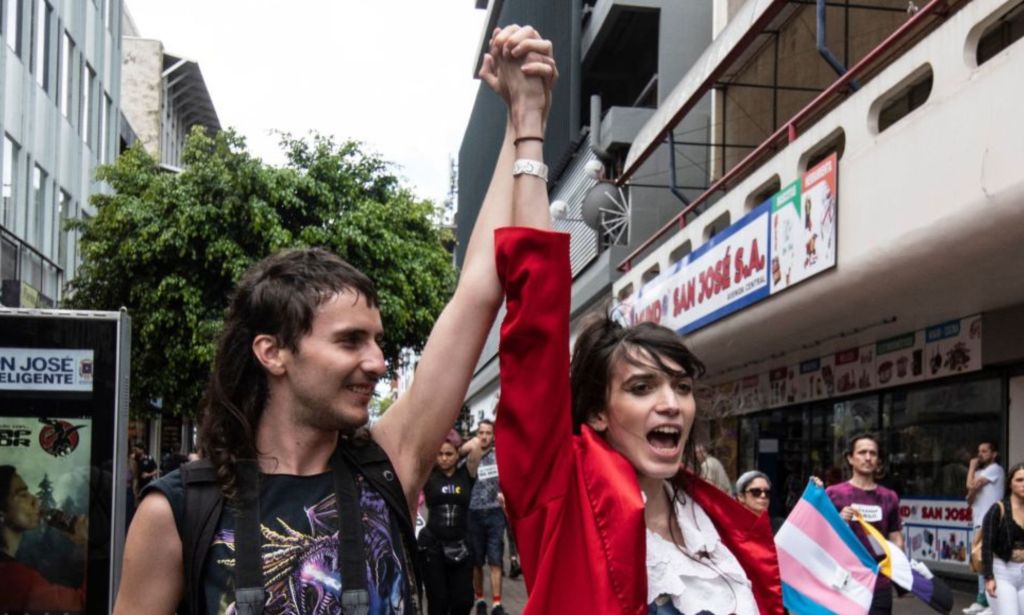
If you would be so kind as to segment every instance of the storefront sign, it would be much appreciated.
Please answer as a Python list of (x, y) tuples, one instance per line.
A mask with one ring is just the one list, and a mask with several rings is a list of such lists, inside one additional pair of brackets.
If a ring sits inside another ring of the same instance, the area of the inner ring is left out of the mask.
[(911, 556), (916, 559), (966, 565), (968, 561), (972, 528), (970, 507), (961, 499), (932, 499), (902, 498), (900, 504), (900, 512), (907, 549)]
[(93, 350), (21, 348), (0, 348), (0, 390), (71, 392), (91, 392), (93, 383)]
[[(913, 332), (790, 365), (775, 368), (763, 374), (743, 377), (732, 390), (724, 382), (717, 385), (721, 391), (738, 390), (736, 410), (745, 412), (859, 393), (981, 369), (981, 315), (974, 315)], [(758, 407), (751, 404), (763, 399), (765, 403)], [(751, 386), (747, 382), (759, 383), (756, 389)]]
[(833, 154), (695, 251), (643, 286), (622, 304), (622, 310), (632, 325), (644, 321), (656, 322), (684, 334), (698, 329), (834, 266), (836, 261), (836, 214), (837, 156)]
[(765, 203), (734, 224), (696, 251), (683, 258), (675, 267), (644, 286), (635, 296), (629, 313), (631, 322), (653, 321), (685, 334), (767, 297), (769, 293), (767, 271), (769, 203)]

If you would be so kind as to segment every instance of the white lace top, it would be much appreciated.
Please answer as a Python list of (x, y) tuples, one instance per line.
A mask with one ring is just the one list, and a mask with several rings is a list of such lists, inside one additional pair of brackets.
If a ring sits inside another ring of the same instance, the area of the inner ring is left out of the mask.
[(648, 574), (648, 603), (665, 604), (669, 602), (682, 614), (707, 613), (714, 615), (757, 615), (758, 611), (749, 579), (736, 558), (721, 541), (715, 526), (702, 508), (690, 498), (682, 495), (676, 505), (676, 514), (689, 557), (676, 546), (650, 530), (646, 532), (646, 562)]

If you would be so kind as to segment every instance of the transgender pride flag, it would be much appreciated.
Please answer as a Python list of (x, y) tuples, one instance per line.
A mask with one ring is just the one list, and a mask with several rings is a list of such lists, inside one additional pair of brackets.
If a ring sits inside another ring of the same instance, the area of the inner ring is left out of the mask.
[(775, 537), (781, 576), (784, 605), (790, 612), (801, 615), (861, 615), (869, 612), (879, 568), (878, 564), (838, 512), (822, 488), (810, 481), (801, 498)]

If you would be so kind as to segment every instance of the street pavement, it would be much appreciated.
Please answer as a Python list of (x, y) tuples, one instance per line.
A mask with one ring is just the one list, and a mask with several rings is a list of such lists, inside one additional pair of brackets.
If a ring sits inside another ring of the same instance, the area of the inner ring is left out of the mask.
[[(521, 615), (526, 602), (526, 592), (522, 577), (514, 580), (505, 576), (503, 583), (503, 594), (502, 599), (506, 612), (510, 615)], [(935, 611), (921, 601), (912, 596), (908, 595), (902, 598), (894, 598), (893, 615), (935, 615)], [(954, 606), (950, 615), (960, 615), (962, 609), (973, 603), (974, 593), (954, 590)], [(489, 581), (485, 581), (485, 588), (489, 589)]]

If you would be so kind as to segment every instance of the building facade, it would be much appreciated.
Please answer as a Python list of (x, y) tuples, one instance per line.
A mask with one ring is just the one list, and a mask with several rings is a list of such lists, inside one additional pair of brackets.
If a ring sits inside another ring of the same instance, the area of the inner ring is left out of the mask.
[(96, 165), (110, 162), (117, 153), (120, 122), (122, 0), (93, 0), (86, 2), (51, 2), (47, 0), (3, 0), (0, 4), (0, 64), (0, 128), (4, 137), (0, 160), (3, 174), (2, 201), (0, 205), (0, 303), (9, 307), (52, 307), (60, 301), (63, 284), (73, 277), (79, 261), (76, 233), (65, 231), (63, 221), (93, 215), (89, 196), (102, 188), (95, 180)]
[[(680, 332), (709, 368), (704, 411), (713, 448), (733, 475), (757, 467), (772, 476), (774, 514), (786, 514), (812, 473), (831, 483), (846, 478), (845, 449), (855, 432), (874, 431), (882, 436), (885, 482), (900, 491), (910, 554), (948, 573), (965, 573), (972, 520), (963, 499), (968, 460), (980, 441), (995, 441), (1005, 466), (1024, 459), (1024, 261), (1024, 128), (1015, 111), (1024, 101), (1024, 2), (1017, 0), (884, 1), (865, 3), (717, 0), (711, 4), (703, 46), (670, 74), (665, 56), (657, 55), (657, 103), (649, 109), (607, 90), (635, 91), (637, 82), (617, 78), (606, 88), (580, 92), (604, 97), (595, 143), (579, 144), (580, 157), (596, 157), (621, 200), (628, 231), (623, 238), (597, 234), (596, 257), (574, 264), (574, 316), (607, 299), (630, 321), (655, 320)], [(634, 12), (622, 28), (638, 28), (658, 14), (658, 49), (685, 37), (684, 15), (648, 3), (600, 0), (582, 3), (580, 71), (587, 85), (588, 41), (630, 41), (622, 31), (602, 39), (603, 21)], [(596, 182), (569, 163), (552, 185), (552, 198), (567, 203), (565, 225), (572, 225)], [(480, 413), (488, 409), (497, 371), (492, 358), (483, 358), (471, 393)], [(641, 125), (627, 130), (627, 116)]]

